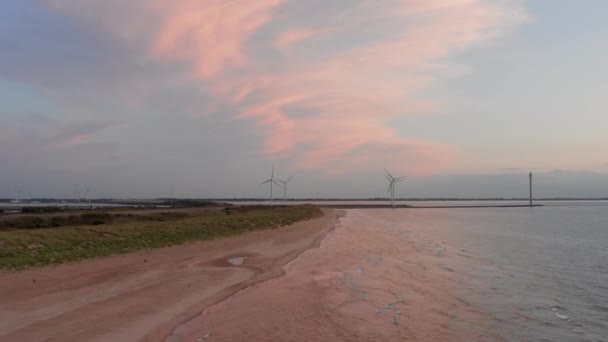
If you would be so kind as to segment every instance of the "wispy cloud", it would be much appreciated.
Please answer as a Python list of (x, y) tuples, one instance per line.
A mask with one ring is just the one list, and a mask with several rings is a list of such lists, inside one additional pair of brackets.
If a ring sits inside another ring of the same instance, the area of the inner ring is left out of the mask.
[(325, 29), (321, 30), (307, 29), (300, 28), (298, 29), (292, 29), (279, 34), (275, 41), (276, 47), (281, 50), (286, 50), (301, 42), (312, 39), (316, 36), (329, 33), (333, 30), (331, 29)]
[[(191, 0), (176, 2), (135, 0), (125, 4), (116, 0), (100, 1), (47, 0), (57, 9), (75, 16), (118, 39), (141, 48), (141, 58), (168, 64), (184, 64), (189, 72), (184, 77), (199, 81), (200, 91), (214, 96), (214, 102), (229, 109), (235, 119), (252, 120), (265, 137), (260, 149), (269, 159), (290, 158), (294, 167), (340, 171), (377, 164), (390, 165), (408, 172), (429, 173), (445, 168), (457, 154), (457, 149), (444, 143), (428, 141), (404, 136), (390, 124), (392, 120), (420, 114), (437, 103), (419, 96), (419, 92), (431, 86), (435, 80), (450, 73), (450, 65), (446, 62), (451, 53), (494, 39), (523, 18), (518, 4), (485, 0), (373, 0), (338, 1), (329, 6), (320, 6), (313, 16), (304, 16), (293, 9), (294, 1), (282, 0)], [(64, 142), (68, 145), (82, 137), (76, 136)]]
[(54, 149), (63, 149), (77, 146), (85, 142), (93, 137), (98, 133), (111, 126), (109, 123), (97, 122), (85, 122), (81, 123), (72, 123), (60, 126), (57, 129), (57, 133), (48, 138), (48, 147)]
[(196, 76), (203, 78), (208, 78), (219, 74), (227, 68), (244, 66), (248, 60), (244, 49), (246, 41), (255, 31), (271, 20), (273, 11), (283, 0), (231, 1), (218, 0), (198, 1), (192, 1), (162, 2), (154, 7), (166, 16), (161, 24), (159, 35), (157, 38), (154, 51), (158, 56), (193, 62)]

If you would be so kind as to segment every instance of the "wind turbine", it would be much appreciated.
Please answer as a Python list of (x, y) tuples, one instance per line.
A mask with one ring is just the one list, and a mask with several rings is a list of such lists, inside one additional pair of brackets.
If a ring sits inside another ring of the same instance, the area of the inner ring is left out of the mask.
[(15, 187), (15, 199), (10, 201), (10, 203), (21, 203), (21, 201), (19, 199), (22, 192), (22, 187)]
[(92, 186), (91, 185), (87, 185), (83, 193), (83, 200), (90, 203), (90, 201), (89, 196), (92, 190)]
[(295, 177), (293, 175), (286, 180), (284, 181), (279, 179), (278, 181), (283, 184), (284, 204), (285, 202), (286, 204), (287, 187), (288, 182)]
[(75, 203), (80, 202), (81, 198), (81, 193), (80, 189), (78, 185), (74, 185), (73, 192), (73, 203)]
[(397, 178), (393, 177), (391, 173), (386, 169), (384, 169), (385, 171), (385, 176), (389, 182), (388, 192), (391, 193), (391, 204), (394, 209), (395, 207), (395, 183), (399, 182), (406, 178), (407, 176), (401, 177), (397, 177)]
[(277, 186), (281, 187), (281, 186), (274, 177), (274, 165), (273, 163), (271, 174), (271, 178), (265, 181), (260, 184), (261, 185), (268, 183), (270, 183), (270, 204), (272, 207), (273, 203), (273, 184), (277, 185)]

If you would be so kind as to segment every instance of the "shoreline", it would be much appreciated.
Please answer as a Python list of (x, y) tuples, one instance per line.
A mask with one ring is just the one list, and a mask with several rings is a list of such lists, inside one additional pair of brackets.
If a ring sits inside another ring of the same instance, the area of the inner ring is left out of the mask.
[[(70, 264), (45, 267), (17, 272), (0, 272), (0, 339), (15, 340), (48, 340), (57, 341), (80, 340), (162, 340), (171, 336), (176, 328), (202, 312), (209, 306), (216, 304), (250, 286), (283, 275), (283, 267), (307, 250), (317, 247), (333, 228), (339, 217), (338, 211), (324, 209), (321, 217), (270, 230), (256, 231), (236, 236), (178, 246), (107, 257)], [(230, 263), (235, 258), (241, 262)]]
[(459, 294), (459, 285), (463, 275), (446, 263), (449, 256), (459, 251), (458, 246), (445, 244), (442, 234), (411, 226), (401, 217), (392, 215), (406, 212), (365, 210), (353, 210), (340, 220), (333, 231), (323, 239), (320, 248), (310, 249), (284, 267), (285, 275), (251, 286), (209, 307), (174, 330), (174, 334), (164, 342), (239, 341), (349, 341), (354, 342), (377, 341), (502, 341), (487, 324), (492, 318)]
[(455, 209), (488, 208), (520, 208), (541, 207), (545, 206), (541, 204), (525, 205), (456, 205), (452, 205), (440, 206), (442, 205), (429, 206), (399, 205), (395, 205), (394, 207), (390, 205), (385, 205), (377, 204), (379, 205), (369, 204), (337, 204), (331, 205), (316, 205), (322, 208), (341, 209)]

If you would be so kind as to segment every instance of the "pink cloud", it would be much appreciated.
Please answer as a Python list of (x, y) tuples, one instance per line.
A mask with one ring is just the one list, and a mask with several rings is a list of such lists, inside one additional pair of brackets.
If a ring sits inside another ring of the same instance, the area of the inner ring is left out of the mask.
[(78, 123), (59, 124), (43, 129), (46, 136), (43, 140), (43, 145), (53, 149), (62, 149), (74, 147), (81, 145), (108, 128), (118, 125), (116, 123), (108, 122), (82, 122)]
[[(102, 4), (117, 2), (52, 0), (55, 7), (83, 17), (93, 16), (96, 24), (129, 42), (146, 44), (149, 58), (166, 63), (187, 63), (190, 67), (191, 77), (200, 81), (203, 88), (216, 96), (216, 101), (233, 107), (236, 119), (253, 121), (266, 134), (261, 151), (270, 159), (291, 157), (294, 168), (305, 168), (343, 170), (391, 165), (408, 172), (421, 174), (441, 170), (458, 156), (457, 149), (444, 143), (403, 136), (393, 120), (427, 113), (438, 106), (437, 102), (419, 95), (438, 79), (456, 71), (447, 61), (451, 53), (494, 39), (524, 17), (517, 2), (502, 4), (488, 0), (354, 0), (343, 8), (332, 6), (319, 8), (315, 16), (302, 17), (300, 13), (289, 13), (290, 5), (297, 0), (189, 0), (176, 2), (134, 0), (115, 18), (98, 19), (101, 15), (91, 13), (91, 7), (97, 7), (97, 13), (108, 12)], [(296, 45), (306, 39), (306, 49)]]
[[(419, 114), (418, 108), (426, 106), (417, 99), (417, 93), (427, 88), (449, 68), (441, 63), (451, 52), (495, 38), (512, 20), (519, 19), (509, 12), (486, 1), (467, 0), (428, 2), (379, 1), (364, 3), (375, 8), (371, 16), (385, 19), (393, 29), (400, 26), (390, 20), (407, 23), (397, 31), (388, 33), (385, 37), (336, 51), (323, 60), (312, 63), (289, 56), (290, 68), (275, 74), (272, 82), (260, 83), (257, 91), (264, 94), (262, 101), (268, 106), (264, 112), (275, 116), (282, 115), (283, 121), (290, 121), (293, 132), (287, 141), (278, 138), (271, 133), (266, 150), (270, 159), (280, 147), (295, 146), (289, 150), (297, 156), (296, 168), (349, 168), (390, 163), (414, 173), (426, 173), (446, 167), (458, 154), (455, 148), (445, 144), (402, 137), (390, 125), (390, 120)], [(302, 39), (311, 39), (312, 34), (306, 31), (279, 37), (284, 49)], [(309, 114), (303, 117), (289, 112), (289, 108), (306, 108)], [(288, 99), (277, 104), (272, 98)], [(297, 146), (308, 146), (304, 151), (298, 151)]]
[(280, 34), (278, 36), (275, 41), (275, 45), (278, 49), (282, 50), (286, 50), (303, 41), (308, 40), (320, 35), (325, 35), (330, 33), (336, 30), (335, 28), (319, 29), (307, 29), (300, 28), (296, 29), (291, 29)]
[(211, 0), (201, 1), (192, 0), (188, 1), (170, 2), (165, 1), (157, 2), (157, 7), (166, 17), (161, 25), (154, 49), (156, 56), (167, 57), (194, 63), (196, 75), (203, 78), (208, 78), (220, 73), (228, 67), (242, 66), (247, 62), (247, 57), (243, 50), (245, 41), (252, 33), (271, 20), (273, 11), (284, 1), (278, 0), (239, 1)]
[(67, 0), (43, 0), (57, 10), (73, 15), (92, 25), (109, 32), (117, 38), (132, 44), (142, 45), (153, 58), (192, 64), (195, 77), (209, 78), (218, 74), (230, 67), (245, 66), (248, 57), (243, 50), (248, 37), (262, 26), (271, 20), (273, 12), (284, 0), (227, 1), (223, 0), (186, 0), (176, 1), (154, 0), (97, 0), (89, 1)]
[(84, 141), (88, 139), (93, 135), (91, 134), (79, 134), (67, 138), (55, 143), (50, 144), (49, 147), (54, 148), (66, 148), (75, 146), (80, 144)]

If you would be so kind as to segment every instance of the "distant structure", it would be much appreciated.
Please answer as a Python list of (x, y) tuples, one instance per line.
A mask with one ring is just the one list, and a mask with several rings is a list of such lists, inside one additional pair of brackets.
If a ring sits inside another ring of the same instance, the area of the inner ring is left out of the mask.
[(272, 207), (273, 203), (273, 184), (278, 186), (280, 188), (281, 186), (274, 177), (274, 163), (272, 167), (271, 175), (270, 179), (269, 179), (265, 181), (260, 184), (261, 185), (269, 183), (270, 185), (270, 204)]
[(394, 209), (395, 207), (395, 183), (399, 182), (406, 178), (408, 176), (398, 177), (396, 178), (392, 176), (392, 175), (385, 167), (384, 172), (385, 170), (385, 176), (389, 182), (389, 187), (387, 192), (391, 193), (391, 204)]
[(287, 191), (287, 185), (291, 179), (292, 180), (294, 177), (293, 175), (286, 180), (284, 181), (279, 179), (278, 181), (283, 184), (283, 193), (284, 197), (283, 199), (284, 203), (286, 203)]
[(10, 201), (10, 203), (21, 203), (20, 198), (19, 200), (20, 196), (20, 192), (21, 192), (20, 188), (17, 187), (15, 191), (15, 199)]
[(84, 201), (90, 203), (90, 199), (89, 196), (92, 190), (92, 186), (91, 185), (87, 185), (85, 188), (85, 189), (82, 196)]
[(532, 207), (533, 205), (533, 176), (531, 171), (529, 174), (529, 206)]
[(89, 197), (92, 191), (93, 191), (93, 187), (91, 185), (87, 184), (82, 187), (79, 185), (75, 185), (73, 189), (73, 203), (89, 202), (90, 204), (90, 199)]

